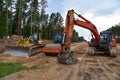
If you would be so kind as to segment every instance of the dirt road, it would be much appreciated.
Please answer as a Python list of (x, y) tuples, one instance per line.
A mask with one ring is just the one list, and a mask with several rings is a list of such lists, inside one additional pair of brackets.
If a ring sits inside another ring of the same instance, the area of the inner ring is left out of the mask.
[(31, 57), (30, 58), (18, 57), (11, 57), (10, 55), (6, 55), (6, 56), (1, 54), (0, 57), (0, 62), (8, 62), (6, 61), (14, 62), (18, 62), (22, 63), (22, 64), (30, 67), (33, 66), (34, 68), (35, 69), (24, 71), (23, 71), (10, 75), (0, 79), (1, 80), (120, 80), (120, 45), (118, 45), (116, 49), (118, 54), (116, 58), (112, 58), (107, 55), (100, 54), (93, 56), (88, 56), (87, 53), (88, 46), (87, 43), (83, 42), (81, 43), (75, 43), (71, 45), (71, 49), (73, 50), (76, 55), (78, 59), (78, 63), (73, 65), (67, 65), (58, 63), (56, 57), (52, 57), (46, 56), (42, 53)]

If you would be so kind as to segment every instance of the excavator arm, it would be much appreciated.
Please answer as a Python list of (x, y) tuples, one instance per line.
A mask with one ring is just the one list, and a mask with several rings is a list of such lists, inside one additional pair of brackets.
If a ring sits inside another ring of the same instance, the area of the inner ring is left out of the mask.
[(85, 28), (89, 30), (93, 33), (92, 38), (93, 40), (94, 38), (93, 46), (97, 46), (99, 43), (100, 37), (98, 32), (95, 26), (91, 23), (84, 22), (79, 20), (75, 20), (74, 23), (79, 26)]
[[(58, 54), (58, 61), (64, 63), (68, 64), (72, 64), (76, 63), (76, 59), (73, 55), (73, 53), (74, 52), (70, 51), (70, 45), (73, 32), (74, 25), (78, 25), (77, 26), (85, 28), (91, 31), (93, 35), (92, 34), (92, 39), (91, 39), (93, 43), (92, 47), (93, 46), (97, 46), (99, 43), (100, 37), (97, 29), (94, 24), (93, 24), (82, 16), (77, 14), (77, 13), (74, 12), (74, 10), (69, 10), (66, 17), (66, 21), (64, 30), (64, 34), (62, 44), (61, 43), (62, 50), (60, 54)], [(74, 15), (75, 14), (80, 18), (83, 20), (75, 20)]]

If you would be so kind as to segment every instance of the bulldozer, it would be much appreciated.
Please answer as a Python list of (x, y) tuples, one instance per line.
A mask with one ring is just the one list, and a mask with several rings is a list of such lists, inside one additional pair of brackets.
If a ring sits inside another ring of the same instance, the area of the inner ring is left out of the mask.
[(39, 33), (35, 33), (33, 34), (28, 38), (23, 38), (21, 35), (21, 37), (18, 41), (16, 45), (9, 45), (5, 46), (4, 54), (5, 53), (10, 54), (14, 56), (22, 56), (29, 57), (36, 54), (41, 52), (41, 47), (45, 46), (44, 45), (42, 42), (41, 37), (40, 39), (40, 34)]
[[(83, 28), (90, 30), (91, 34), (91, 38), (92, 37), (90, 42), (88, 42), (89, 47), (88, 52), (88, 54), (93, 56), (94, 55), (98, 52), (102, 52), (107, 53), (112, 57), (116, 57), (116, 55), (117, 55), (115, 50), (114, 47), (116, 47), (116, 40), (112, 37), (112, 33), (108, 31), (104, 31), (99, 33), (95, 25), (91, 22), (82, 16), (83, 15), (78, 14), (73, 10), (69, 10), (66, 16), (66, 21), (64, 31), (62, 35), (61, 36), (59, 35), (56, 36), (56, 40), (60, 40), (60, 43), (52, 44), (46, 44), (45, 47), (42, 48), (42, 52), (43, 52), (48, 55), (49, 53), (49, 55), (53, 54), (57, 54), (57, 58), (58, 62), (68, 64), (73, 64), (77, 63), (77, 60), (74, 55), (73, 51), (70, 50), (71, 39), (72, 37), (74, 25), (76, 25)], [(80, 19), (81, 20), (77, 19), (74, 18), (74, 14), (76, 14)], [(63, 38), (60, 38), (61, 37)]]

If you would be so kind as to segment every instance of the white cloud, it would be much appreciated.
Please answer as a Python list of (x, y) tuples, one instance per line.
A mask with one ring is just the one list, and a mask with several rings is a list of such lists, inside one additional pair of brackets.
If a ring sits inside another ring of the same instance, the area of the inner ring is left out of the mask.
[(84, 16), (88, 19), (92, 19), (94, 16), (94, 14), (92, 13), (84, 13), (83, 16)]
[(117, 12), (117, 14), (115, 13), (105, 16), (99, 16), (92, 19), (93, 23), (97, 26), (99, 31), (102, 31), (107, 29), (112, 26), (117, 24), (120, 23), (120, 14), (119, 16), (120, 12), (119, 11), (119, 15)]
[[(97, 28), (99, 32), (107, 29), (116, 24), (120, 23), (120, 10), (118, 4), (119, 1), (117, 0), (105, 0), (107, 1), (103, 0), (102, 1), (96, 0), (92, 0), (94, 1), (88, 0), (74, 0), (76, 1), (63, 0), (63, 6), (62, 6), (64, 10), (64, 12), (62, 13), (65, 20), (66, 15), (68, 10), (73, 9), (78, 13), (79, 13), (87, 19), (91, 21), (94, 25), (96, 25)], [(79, 34), (79, 36), (84, 36), (86, 40), (87, 39), (88, 40), (89, 39), (90, 31), (82, 28), (76, 27), (75, 28), (76, 30)]]
[[(118, 13), (119, 12), (111, 14), (110, 15), (102, 16), (97, 16), (93, 18), (93, 15), (95, 14), (86, 14), (85, 12), (84, 17), (90, 20), (97, 28), (99, 32), (100, 32), (109, 28), (112, 26), (117, 24), (120, 23), (120, 12)], [(76, 31), (78, 31), (80, 36), (84, 36), (85, 38), (85, 39), (89, 40), (90, 38), (89, 39), (90, 32), (87, 30), (76, 27), (76, 29), (75, 27)]]

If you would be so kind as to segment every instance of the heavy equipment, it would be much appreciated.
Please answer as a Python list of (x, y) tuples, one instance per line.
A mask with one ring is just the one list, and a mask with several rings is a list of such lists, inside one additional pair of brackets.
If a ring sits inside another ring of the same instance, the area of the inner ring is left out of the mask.
[[(61, 43), (55, 44), (48, 44), (44, 47), (42, 48), (42, 52), (49, 54), (54, 54), (52, 53), (56, 54), (54, 53), (58, 54), (57, 58), (58, 62), (60, 62), (68, 64), (73, 64), (77, 62), (77, 60), (74, 56), (73, 51), (70, 50), (70, 45), (73, 31), (74, 25), (76, 25), (83, 28), (87, 29), (91, 31), (91, 37), (92, 37), (90, 42), (88, 42), (89, 44), (88, 54), (91, 55), (95, 55), (95, 53), (99, 52), (103, 52), (108, 53), (111, 55), (109, 56), (116, 57), (116, 52), (114, 48), (115, 46), (116, 48), (116, 40), (112, 38), (112, 33), (108, 31), (106, 31), (100, 32), (100, 35), (96, 27), (93, 23), (86, 19), (81, 15), (76, 13), (76, 12), (73, 11), (75, 10), (69, 10), (66, 17), (66, 21), (64, 31), (61, 39)], [(81, 20), (76, 19), (74, 18), (74, 14), (76, 14)], [(60, 36), (56, 35), (59, 36), (55, 38), (58, 39), (58, 41)]]
[(9, 45), (5, 46), (4, 54), (5, 53), (6, 54), (10, 54), (14, 56), (22, 56), (29, 57), (36, 54), (41, 52), (41, 47), (45, 46), (42, 44), (42, 40), (39, 38), (40, 34), (38, 33), (34, 33), (30, 36), (32, 37), (26, 38), (21, 37), (16, 44), (17, 45)]

